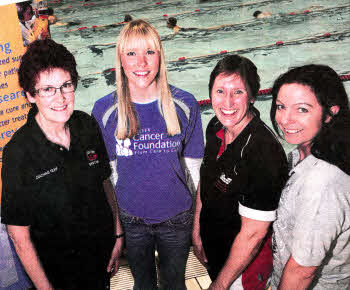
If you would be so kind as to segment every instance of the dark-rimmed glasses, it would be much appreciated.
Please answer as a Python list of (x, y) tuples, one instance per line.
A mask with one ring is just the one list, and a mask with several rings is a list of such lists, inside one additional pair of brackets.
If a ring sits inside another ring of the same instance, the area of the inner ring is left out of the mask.
[(60, 90), (61, 94), (66, 94), (71, 93), (75, 91), (75, 87), (72, 82), (73, 81), (67, 81), (59, 87), (54, 87), (50, 86), (42, 88), (35, 90), (35, 92), (39, 97), (44, 98), (48, 98), (54, 96), (56, 93), (58, 88)]

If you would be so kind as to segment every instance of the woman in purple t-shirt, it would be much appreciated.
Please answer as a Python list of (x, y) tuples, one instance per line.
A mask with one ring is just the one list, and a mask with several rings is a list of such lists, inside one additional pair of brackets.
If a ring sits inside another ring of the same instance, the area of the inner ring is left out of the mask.
[(159, 263), (161, 287), (165, 289), (185, 289), (185, 268), (190, 246), (193, 215), (191, 193), (187, 183), (189, 179), (195, 188), (199, 179), (199, 168), (203, 152), (203, 135), (199, 107), (194, 97), (189, 93), (168, 84), (164, 53), (158, 32), (148, 23), (142, 20), (135, 20), (128, 23), (121, 32), (118, 39), (116, 51), (116, 69), (117, 91), (102, 98), (96, 102), (92, 112), (101, 128), (109, 154), (112, 166), (115, 170), (115, 190), (120, 212), (120, 216), (124, 230), (128, 259), (135, 282), (134, 289), (157, 289), (157, 279), (155, 259), (155, 249), (158, 254), (157, 259)]

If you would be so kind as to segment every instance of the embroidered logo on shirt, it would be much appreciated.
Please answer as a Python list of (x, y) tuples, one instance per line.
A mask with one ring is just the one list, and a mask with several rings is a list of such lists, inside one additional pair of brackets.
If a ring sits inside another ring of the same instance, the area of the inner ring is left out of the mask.
[(88, 150), (87, 152), (86, 150), (86, 155), (89, 162), (89, 166), (92, 166), (99, 163), (99, 160), (97, 160), (98, 156), (96, 152), (93, 150)]
[(221, 174), (220, 178), (224, 183), (228, 185), (230, 182), (231, 184), (232, 179), (230, 178), (226, 178), (224, 173), (222, 173), (222, 176)]
[(220, 177), (218, 178), (215, 186), (222, 192), (227, 192), (227, 188), (228, 186), (232, 181), (232, 179), (230, 178), (226, 178), (225, 173), (222, 173)]
[(51, 169), (50, 169), (42, 173), (37, 175), (36, 177), (36, 181), (37, 180), (48, 175), (57, 171), (58, 169), (58, 167), (56, 167)]
[(95, 151), (93, 150), (89, 150), (86, 152), (87, 158), (89, 161), (95, 161), (97, 159), (97, 155)]

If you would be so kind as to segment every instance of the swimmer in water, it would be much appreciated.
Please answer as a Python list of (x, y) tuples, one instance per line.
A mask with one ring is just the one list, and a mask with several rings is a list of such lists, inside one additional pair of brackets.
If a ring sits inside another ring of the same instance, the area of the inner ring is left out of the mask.
[(258, 10), (254, 12), (253, 15), (254, 17), (259, 19), (262, 18), (266, 18), (271, 16), (272, 15), (269, 11), (263, 12)]
[(57, 17), (54, 13), (54, 12), (53, 8), (50, 7), (47, 9), (48, 13), (48, 21), (50, 25), (57, 23)]
[(125, 14), (124, 18), (124, 22), (129, 22), (133, 20), (132, 16), (129, 14)]
[(183, 29), (177, 25), (177, 19), (174, 17), (169, 17), (167, 20), (167, 27), (171, 29), (173, 29), (173, 30), (175, 34), (179, 32), (179, 31)]
[(189, 31), (195, 31), (202, 30), (201, 28), (191, 27), (186, 27), (186, 28), (178, 26), (177, 23), (177, 19), (174, 17), (169, 17), (167, 20), (167, 27), (174, 30), (174, 34), (176, 34), (180, 31), (184, 32)]
[(55, 14), (53, 8), (49, 7), (48, 10), (48, 19), (49, 25), (61, 26), (65, 26), (69, 27), (79, 25), (83, 22), (80, 21), (75, 21), (61, 22), (57, 20), (59, 20)]

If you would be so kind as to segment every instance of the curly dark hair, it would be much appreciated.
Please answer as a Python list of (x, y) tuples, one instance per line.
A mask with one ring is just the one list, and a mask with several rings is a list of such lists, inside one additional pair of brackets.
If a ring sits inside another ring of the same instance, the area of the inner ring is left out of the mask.
[[(274, 128), (278, 135), (281, 136), (275, 119), (276, 111), (276, 101), (280, 88), (285, 84), (297, 83), (309, 87), (315, 95), (322, 108), (322, 117), (323, 123), (320, 130), (313, 140), (311, 147), (311, 153), (316, 157), (337, 166), (346, 173), (350, 175), (350, 113), (348, 97), (343, 84), (339, 76), (333, 69), (326, 65), (311, 64), (294, 68), (279, 76), (275, 81), (272, 90), (272, 94), (273, 98), (270, 113), (270, 117)], [(339, 110), (337, 114), (333, 114), (331, 110), (331, 106), (338, 106)], [(329, 115), (332, 119), (328, 122), (324, 122)]]
[(66, 47), (48, 38), (43, 40), (36, 40), (29, 45), (26, 52), (22, 57), (18, 72), (19, 83), (23, 90), (29, 93), (33, 96), (35, 95), (35, 86), (41, 72), (56, 68), (59, 68), (70, 73), (73, 84), (76, 88), (78, 80), (78, 73), (76, 67), (76, 62), (72, 53), (68, 51)]
[(236, 55), (228, 55), (219, 61), (211, 73), (209, 83), (209, 96), (211, 99), (211, 93), (214, 82), (217, 76), (222, 73), (229, 75), (234, 74), (238, 74), (243, 81), (249, 94), (249, 98), (255, 99), (258, 93), (260, 86), (260, 78), (257, 72), (257, 68), (251, 60), (242, 56)]

